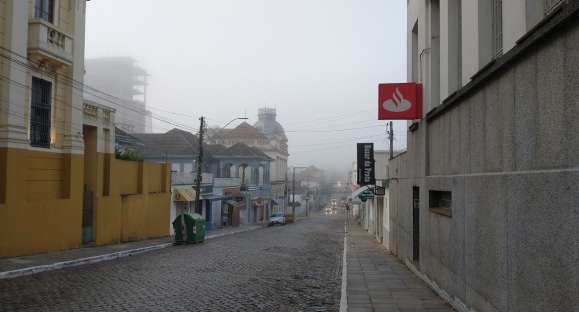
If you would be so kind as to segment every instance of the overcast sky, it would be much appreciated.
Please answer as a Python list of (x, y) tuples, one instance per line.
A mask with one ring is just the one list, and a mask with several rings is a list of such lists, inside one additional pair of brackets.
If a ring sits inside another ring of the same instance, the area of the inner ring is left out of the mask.
[[(355, 155), (355, 142), (376, 142), (376, 149), (386, 149), (385, 123), (377, 120), (377, 85), (381, 82), (406, 82), (406, 36), (406, 0), (99, 0), (87, 2), (86, 57), (132, 56), (151, 74), (147, 104), (154, 114), (198, 128), (198, 116), (207, 116), (211, 125), (222, 125), (233, 118), (247, 114), (252, 124), (257, 118), (257, 108), (266, 106), (276, 108), (279, 122), (284, 126), (289, 139), (290, 165), (317, 165), (324, 168), (348, 170)], [(402, 148), (406, 145), (405, 122), (396, 123), (396, 148)], [(156, 132), (168, 130), (171, 126), (161, 122), (154, 122)]]

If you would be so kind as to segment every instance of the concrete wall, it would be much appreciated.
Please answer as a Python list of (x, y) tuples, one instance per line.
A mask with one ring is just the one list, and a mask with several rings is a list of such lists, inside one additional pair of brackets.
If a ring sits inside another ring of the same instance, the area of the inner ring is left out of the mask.
[[(1, 196), (0, 201), (0, 257), (13, 256), (53, 250), (74, 248), (79, 246), (81, 242), (81, 216), (82, 206), (83, 160), (82, 156), (66, 154), (65, 155), (43, 152), (0, 148), (0, 192)], [(51, 178), (46, 183), (46, 189), (42, 190), (41, 177)]]
[[(579, 122), (579, 24), (576, 19), (565, 28), (561, 28), (523, 54), (509, 66), (505, 66), (452, 108), (427, 122), (421, 121), (419, 129), (408, 134), (408, 151), (391, 162), (389, 171), (394, 179), (390, 182), (390, 243), (392, 252), (416, 268), (453, 298), (478, 311), (579, 311), (579, 271), (576, 266), (579, 261), (579, 212), (577, 204), (579, 200)], [(412, 210), (412, 186), (420, 186), (420, 261), (412, 262), (413, 233)], [(452, 191), (452, 217), (432, 213), (428, 206), (429, 190)]]
[[(94, 232), (96, 244), (100, 245), (165, 236), (169, 235), (171, 194), (170, 189), (170, 164), (159, 164), (144, 162), (118, 160), (113, 158), (108, 169), (104, 166), (106, 155), (99, 154), (98, 169), (99, 174), (95, 199), (95, 227)], [(105, 174), (110, 174), (110, 181), (108, 195), (104, 195), (103, 182)]]

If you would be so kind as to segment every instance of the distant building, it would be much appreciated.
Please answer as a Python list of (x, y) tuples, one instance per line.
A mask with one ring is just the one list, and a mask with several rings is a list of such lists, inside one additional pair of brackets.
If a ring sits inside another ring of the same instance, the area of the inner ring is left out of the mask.
[[(230, 146), (216, 145), (204, 145), (204, 155), (200, 196), (201, 206), (198, 212), (205, 217), (209, 229), (226, 225), (234, 225), (250, 223), (262, 223), (266, 221), (271, 213), (272, 199), (269, 171), (271, 158), (258, 149), (240, 142)], [(198, 138), (189, 132), (178, 129), (174, 129), (164, 133), (155, 133), (133, 134), (129, 135), (143, 142), (138, 147), (145, 160), (161, 163), (171, 163), (172, 173), (172, 184), (173, 197), (171, 215), (172, 220), (181, 210), (194, 209), (195, 191), (197, 168), (197, 158), (199, 153)]]
[(314, 166), (309, 167), (296, 173), (296, 181), (299, 181), (299, 185), (308, 189), (320, 189), (321, 184), (323, 177), (324, 172), (320, 169)]
[(116, 111), (117, 125), (120, 129), (129, 133), (144, 133), (151, 132), (152, 128), (152, 120), (151, 112), (147, 111), (146, 107), (147, 95), (147, 81), (148, 73), (142, 68), (137, 65), (135, 60), (129, 57), (108, 57), (106, 58), (87, 59), (85, 65), (86, 70), (85, 75), (85, 83), (87, 86), (84, 91), (85, 95), (87, 99), (113, 107)]
[(272, 108), (262, 108), (258, 110), (258, 120), (253, 126), (245, 122), (232, 129), (209, 129), (207, 135), (208, 142), (214, 144), (220, 144), (229, 147), (239, 143), (243, 143), (247, 145), (258, 149), (265, 153), (272, 160), (270, 164), (269, 175), (273, 189), (274, 199), (279, 209), (284, 206), (286, 195), (286, 181), (287, 163), (289, 155), (288, 150), (288, 141), (283, 128), (280, 123), (276, 121), (276, 110)]

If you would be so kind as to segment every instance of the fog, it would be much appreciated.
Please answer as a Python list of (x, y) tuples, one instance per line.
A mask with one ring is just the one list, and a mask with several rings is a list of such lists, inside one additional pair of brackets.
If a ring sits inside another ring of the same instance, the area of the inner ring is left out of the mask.
[[(257, 108), (276, 107), (278, 120), (284, 127), (289, 140), (290, 165), (316, 165), (322, 168), (348, 170), (355, 155), (355, 142), (376, 142), (376, 149), (387, 149), (385, 121), (377, 121), (377, 85), (381, 82), (406, 82), (406, 1), (400, 0), (99, 0), (87, 2), (86, 57), (132, 56), (150, 75), (147, 103), (153, 114), (197, 129), (199, 116), (206, 116), (211, 125), (222, 126), (231, 119), (246, 115), (252, 124), (257, 118)], [(400, 149), (405, 147), (405, 121), (395, 124), (395, 148)], [(154, 120), (154, 132), (165, 131), (175, 126)]]

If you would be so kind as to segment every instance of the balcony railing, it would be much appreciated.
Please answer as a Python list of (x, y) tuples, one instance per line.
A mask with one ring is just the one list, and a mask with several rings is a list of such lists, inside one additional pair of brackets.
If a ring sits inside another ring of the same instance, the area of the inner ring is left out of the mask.
[(55, 27), (47, 22), (40, 20), (32, 20), (29, 24), (28, 49), (30, 53), (37, 54), (41, 59), (63, 64), (70, 65), (73, 63), (73, 37), (59, 30)]
[[(197, 176), (196, 176), (195, 172), (190, 173), (176, 172), (172, 172), (172, 185), (192, 185), (196, 184), (196, 180)], [(213, 175), (209, 173), (203, 173), (202, 176), (202, 185), (213, 185)]]

